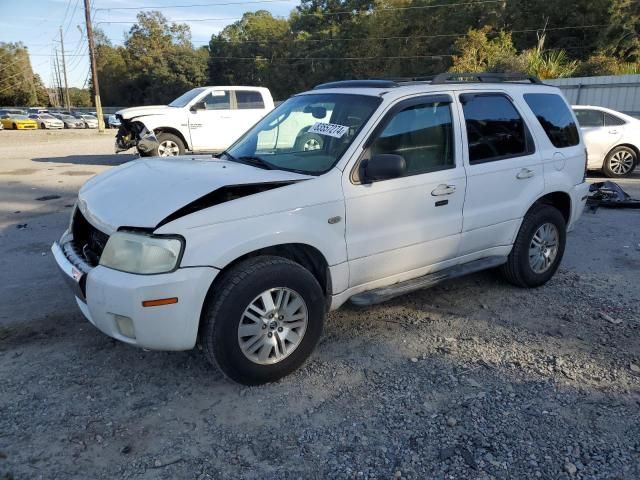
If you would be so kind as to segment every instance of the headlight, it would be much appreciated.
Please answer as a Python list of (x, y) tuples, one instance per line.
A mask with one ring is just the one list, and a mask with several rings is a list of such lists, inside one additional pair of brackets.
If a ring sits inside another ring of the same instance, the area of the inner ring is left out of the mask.
[(100, 259), (100, 265), (129, 273), (144, 274), (156, 274), (170, 272), (177, 267), (183, 248), (183, 239), (175, 237), (157, 236), (125, 232), (115, 232), (109, 239)]

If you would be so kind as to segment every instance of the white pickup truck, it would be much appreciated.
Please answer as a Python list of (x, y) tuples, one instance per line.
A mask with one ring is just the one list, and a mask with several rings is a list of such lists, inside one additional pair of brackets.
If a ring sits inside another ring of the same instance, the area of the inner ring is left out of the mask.
[[(142, 156), (174, 156), (184, 154), (187, 150), (195, 152), (218, 152), (223, 151), (266, 114), (274, 108), (274, 103), (269, 90), (261, 87), (233, 86), (213, 86), (194, 88), (177, 98), (168, 105), (135, 107), (121, 110), (116, 113), (116, 117), (121, 121), (121, 126), (116, 136), (116, 153), (136, 147)], [(140, 139), (146, 132), (154, 132), (159, 142), (151, 149), (145, 149), (142, 145), (138, 145)]]

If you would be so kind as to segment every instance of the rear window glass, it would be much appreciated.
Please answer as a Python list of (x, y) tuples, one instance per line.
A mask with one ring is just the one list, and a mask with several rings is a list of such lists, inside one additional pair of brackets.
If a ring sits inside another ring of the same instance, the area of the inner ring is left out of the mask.
[(524, 99), (531, 109), (537, 118), (552, 144), (557, 148), (563, 148), (578, 145), (580, 140), (577, 127), (570, 110), (563, 99), (559, 95), (553, 94), (535, 93), (537, 94), (525, 94)]
[(625, 121), (620, 118), (608, 113), (605, 113), (605, 122), (606, 126), (617, 126), (624, 125)]
[(237, 107), (239, 109), (264, 109), (264, 103), (260, 92), (254, 91), (236, 91), (235, 94), (236, 95)]
[(500, 94), (463, 94), (461, 97), (467, 132), (469, 151), (469, 160), (471, 164), (487, 162), (531, 154), (532, 146), (528, 140), (528, 133), (522, 118), (509, 99)]

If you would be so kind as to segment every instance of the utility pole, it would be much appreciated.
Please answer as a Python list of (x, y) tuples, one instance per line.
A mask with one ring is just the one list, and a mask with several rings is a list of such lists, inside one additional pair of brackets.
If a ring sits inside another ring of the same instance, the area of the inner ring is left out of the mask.
[(67, 110), (70, 110), (71, 105), (70, 104), (68, 86), (65, 55), (64, 49), (63, 36), (62, 27), (60, 27), (60, 39), (61, 45), (62, 61), (64, 80), (65, 99), (66, 105)]
[(99, 132), (104, 132), (105, 128), (100, 97), (99, 85), (97, 71), (94, 41), (92, 27), (90, 9), (89, 0), (84, 0), (86, 27), (91, 65), (92, 79), (92, 84), (94, 92), (94, 100), (98, 122), (98, 126)]
[(64, 103), (64, 94), (61, 81), (60, 74), (60, 69), (58, 55), (58, 51), (56, 47), (55, 52), (55, 77), (56, 81), (59, 100), (59, 106), (62, 106)]

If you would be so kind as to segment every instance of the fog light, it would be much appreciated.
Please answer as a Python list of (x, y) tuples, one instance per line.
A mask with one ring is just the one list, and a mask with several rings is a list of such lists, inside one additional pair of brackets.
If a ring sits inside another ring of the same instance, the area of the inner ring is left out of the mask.
[(120, 333), (125, 336), (130, 338), (135, 339), (135, 333), (132, 319), (126, 316), (120, 316), (122, 315), (113, 314)]

